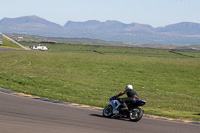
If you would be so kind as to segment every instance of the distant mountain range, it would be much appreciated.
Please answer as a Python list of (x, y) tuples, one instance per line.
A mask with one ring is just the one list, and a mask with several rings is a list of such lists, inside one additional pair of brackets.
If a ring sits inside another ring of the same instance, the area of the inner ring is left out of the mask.
[(77, 22), (69, 21), (63, 26), (57, 24), (36, 16), (24, 16), (26, 17), (12, 18), (3, 18), (0, 22), (0, 32), (4, 33), (15, 34), (20, 34), (35, 35), (47, 37), (55, 37), (78, 38), (85, 38), (98, 39), (108, 41), (128, 42), (146, 44), (159, 44), (182, 45), (200, 45), (200, 23), (184, 22), (168, 25), (164, 27), (160, 27), (154, 28), (149, 25), (136, 23), (126, 24), (122, 23), (118, 21), (109, 20), (105, 22), (95, 21), (97, 20), (91, 20), (84, 22)]

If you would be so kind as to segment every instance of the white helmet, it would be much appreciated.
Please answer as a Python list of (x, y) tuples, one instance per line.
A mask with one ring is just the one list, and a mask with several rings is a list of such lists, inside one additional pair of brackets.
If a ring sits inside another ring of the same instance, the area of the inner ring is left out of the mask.
[(133, 86), (131, 85), (127, 85), (125, 89), (133, 89)]

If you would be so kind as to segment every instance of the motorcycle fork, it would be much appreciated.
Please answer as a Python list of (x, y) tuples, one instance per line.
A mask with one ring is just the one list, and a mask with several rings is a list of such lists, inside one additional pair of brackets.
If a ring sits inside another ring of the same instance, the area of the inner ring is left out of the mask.
[(111, 100), (110, 103), (113, 108), (114, 111), (114, 107), (116, 109), (118, 109), (118, 107), (122, 104), (117, 100)]

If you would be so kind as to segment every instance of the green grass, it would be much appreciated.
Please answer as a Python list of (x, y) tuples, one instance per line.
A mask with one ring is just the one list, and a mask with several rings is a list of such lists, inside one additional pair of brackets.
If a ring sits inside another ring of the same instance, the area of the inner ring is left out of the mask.
[(3, 48), (16, 48), (14, 49), (18, 48), (16, 49), (22, 49), (22, 48), (15, 44), (9, 41), (4, 38), (3, 39), (3, 46), (0, 47)]
[[(191, 51), (180, 51), (184, 54), (196, 56), (196, 58), (192, 58), (171, 53), (167, 50), (145, 49), (132, 48), (112, 47), (89, 46), (71, 45), (58, 45), (60, 44), (51, 45), (47, 44), (51, 51), (41, 52), (0, 52), (1, 59), (0, 70), (0, 87), (29, 94), (55, 99), (62, 101), (72, 102), (97, 106), (103, 107), (107, 105), (110, 97), (117, 94), (123, 90), (127, 84), (133, 84), (136, 91), (141, 99), (148, 101), (146, 105), (142, 107), (145, 111), (145, 113), (166, 116), (176, 118), (185, 118), (200, 121), (200, 70), (200, 53)], [(34, 45), (28, 43), (25, 45)]]

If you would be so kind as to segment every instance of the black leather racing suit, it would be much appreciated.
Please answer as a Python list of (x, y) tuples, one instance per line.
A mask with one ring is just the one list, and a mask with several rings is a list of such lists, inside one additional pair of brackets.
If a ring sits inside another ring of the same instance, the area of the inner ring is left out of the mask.
[[(126, 89), (126, 90), (122, 92), (115, 96), (115, 98), (119, 99), (119, 100), (122, 104), (124, 107), (125, 108), (127, 108), (126, 102), (132, 102), (138, 100), (139, 98), (137, 95), (137, 94), (134, 90), (130, 89)], [(127, 97), (125, 98), (117, 98), (120, 96), (125, 95), (123, 94), (127, 94)]]

